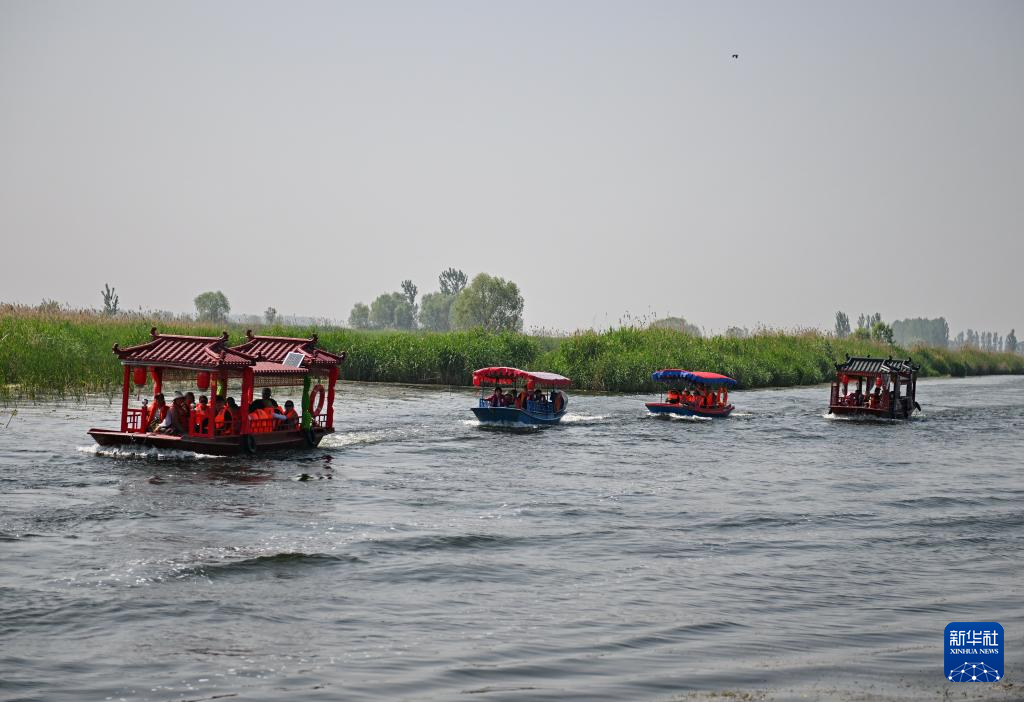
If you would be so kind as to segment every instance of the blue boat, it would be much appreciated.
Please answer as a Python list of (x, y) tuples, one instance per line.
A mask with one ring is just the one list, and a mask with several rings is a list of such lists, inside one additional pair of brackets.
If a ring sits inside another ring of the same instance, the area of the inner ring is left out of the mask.
[[(476, 407), (470, 408), (482, 424), (502, 426), (539, 426), (558, 424), (566, 412), (568, 399), (562, 388), (570, 386), (570, 379), (554, 373), (526, 371), (509, 367), (491, 367), (473, 371), (473, 385), (481, 388), (481, 396)], [(485, 394), (491, 386), (493, 390), (489, 396)]]
[(728, 402), (728, 389), (737, 385), (735, 380), (723, 375), (708, 372), (677, 369), (664, 369), (652, 373), (652, 381), (668, 384), (670, 389), (659, 402), (649, 402), (644, 404), (651, 413), (681, 416), (695, 416), (713, 418), (727, 417), (735, 407)]

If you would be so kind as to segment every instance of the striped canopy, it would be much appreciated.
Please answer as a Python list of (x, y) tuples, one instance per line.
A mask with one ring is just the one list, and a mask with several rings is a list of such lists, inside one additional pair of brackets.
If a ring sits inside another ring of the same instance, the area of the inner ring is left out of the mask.
[(695, 383), (711, 386), (721, 385), (731, 387), (736, 385), (736, 381), (726, 376), (714, 373), (700, 371), (696, 372), (692, 371), (677, 369), (664, 369), (652, 373), (652, 380), (656, 382), (669, 382), (681, 380), (686, 380)]

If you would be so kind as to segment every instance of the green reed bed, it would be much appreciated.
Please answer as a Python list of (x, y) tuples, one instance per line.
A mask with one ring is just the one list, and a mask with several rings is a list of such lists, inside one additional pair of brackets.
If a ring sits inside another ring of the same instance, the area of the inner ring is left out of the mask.
[[(742, 388), (811, 384), (828, 381), (834, 372), (834, 363), (849, 355), (913, 357), (922, 367), (922, 375), (971, 375), (1024, 372), (1024, 355), (935, 348), (906, 350), (871, 341), (839, 340), (817, 333), (798, 334), (766, 333), (743, 339), (690, 337), (674, 330), (624, 328), (603, 332), (583, 332), (561, 339), (531, 337), (512, 333), (490, 334), (479, 330), (447, 333), (362, 331), (273, 325), (256, 331), (262, 334), (305, 337), (318, 332), (322, 348), (348, 353), (341, 377), (350, 380), (468, 386), (474, 368), (503, 365), (558, 372), (573, 379), (575, 388), (593, 391), (636, 392), (655, 390), (649, 374), (660, 368), (675, 367), (718, 372), (736, 378)], [(147, 341), (152, 322), (145, 319), (107, 318), (97, 314), (68, 312), (46, 313), (20, 308), (0, 310), (0, 399), (79, 395), (92, 392), (116, 393), (121, 379), (120, 365), (110, 349), (115, 342), (125, 346)], [(212, 336), (219, 335), (223, 326), (181, 321), (157, 323), (162, 332)], [(231, 344), (244, 342), (246, 328), (236, 325), (228, 328)]]

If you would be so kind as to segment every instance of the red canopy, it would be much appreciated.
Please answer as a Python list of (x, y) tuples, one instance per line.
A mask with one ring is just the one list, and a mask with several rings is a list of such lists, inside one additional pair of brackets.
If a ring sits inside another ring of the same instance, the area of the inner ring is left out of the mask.
[(526, 371), (509, 367), (491, 367), (476, 370), (473, 374), (473, 386), (480, 386), (490, 384), (511, 385), (520, 379), (526, 380), (545, 387), (568, 387), (571, 383), (570, 379), (555, 373)]

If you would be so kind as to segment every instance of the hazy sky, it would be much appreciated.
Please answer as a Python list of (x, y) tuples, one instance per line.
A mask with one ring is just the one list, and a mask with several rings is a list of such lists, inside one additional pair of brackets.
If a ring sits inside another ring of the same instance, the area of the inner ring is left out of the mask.
[(616, 323), (622, 315), (681, 315), (711, 330), (733, 325), (831, 326), (835, 310), (881, 312), (885, 319), (945, 315), (952, 328), (1022, 329), (1021, 273), (1024, 268), (1024, 2), (463, 2), (64, 2), (0, 0), (0, 300), (38, 303), (42, 298), (99, 307), (105, 281), (117, 287), (123, 307), (192, 311), (196, 293), (221, 288), (237, 312), (278, 311), (346, 319), (352, 306), (412, 278), (423, 293), (437, 289), (437, 274), (448, 266), (512, 278), (524, 292), (526, 325), (567, 329)]

